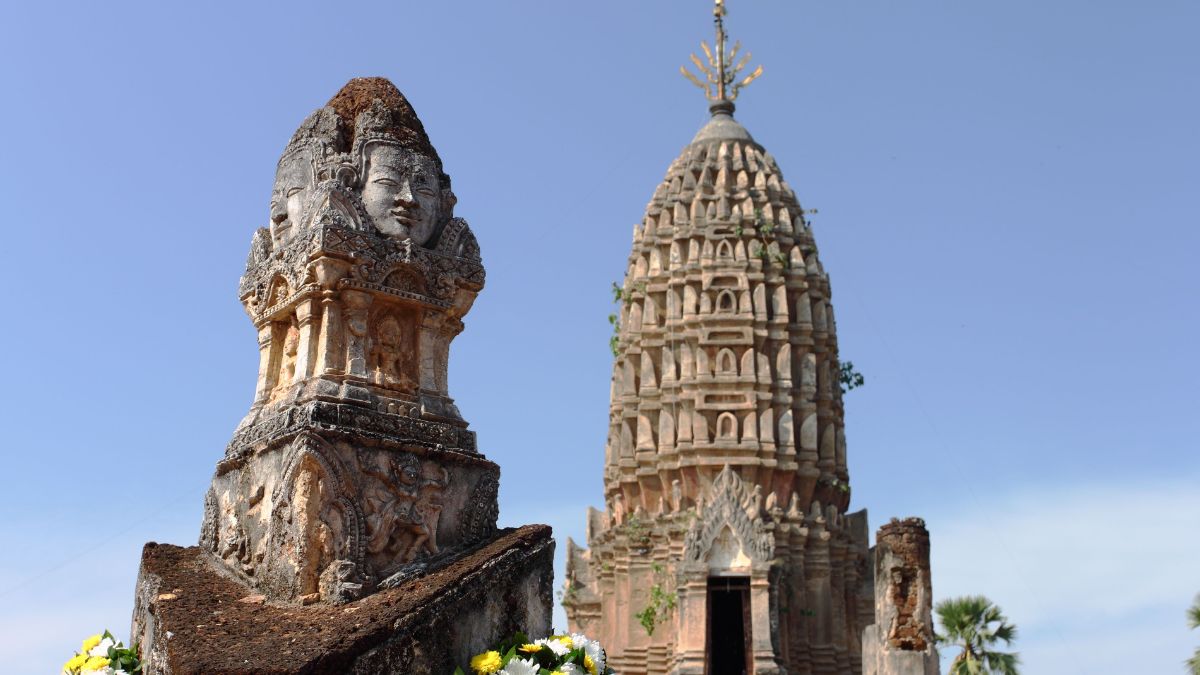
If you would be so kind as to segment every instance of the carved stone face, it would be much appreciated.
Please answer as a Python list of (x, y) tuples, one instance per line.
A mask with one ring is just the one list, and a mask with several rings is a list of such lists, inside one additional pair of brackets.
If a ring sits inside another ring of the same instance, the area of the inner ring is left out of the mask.
[(382, 346), (393, 349), (399, 347), (400, 343), (400, 329), (396, 320), (392, 317), (388, 317), (381, 323), (378, 331), (379, 335), (379, 341)]
[(273, 244), (277, 247), (285, 244), (291, 239), (299, 225), (304, 206), (310, 194), (313, 183), (313, 176), (310, 158), (307, 150), (286, 155), (277, 170), (270, 206), (271, 234)]
[(417, 245), (424, 245), (431, 238), (442, 215), (442, 201), (438, 167), (432, 159), (392, 145), (372, 144), (366, 150), (366, 169), (362, 195), (364, 206), (378, 229), (386, 235), (400, 239), (412, 239)]

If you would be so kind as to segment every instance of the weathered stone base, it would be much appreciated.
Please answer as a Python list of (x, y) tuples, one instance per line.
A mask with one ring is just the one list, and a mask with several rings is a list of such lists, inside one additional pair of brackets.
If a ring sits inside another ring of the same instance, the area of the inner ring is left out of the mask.
[(937, 675), (940, 666), (937, 652), (930, 642), (923, 651), (892, 650), (878, 645), (886, 645), (886, 637), (877, 624), (873, 624), (864, 629), (863, 644), (871, 647), (864, 649), (863, 668), (863, 675)]
[(495, 641), (520, 629), (539, 636), (550, 633), (554, 543), (548, 526), (534, 525), (500, 531), (496, 538), (435, 571), (344, 605), (273, 606), (225, 573), (218, 562), (198, 547), (146, 544), (139, 573), (131, 637), (142, 646), (146, 675), (221, 673), (245, 675), (343, 673), (449, 673)]

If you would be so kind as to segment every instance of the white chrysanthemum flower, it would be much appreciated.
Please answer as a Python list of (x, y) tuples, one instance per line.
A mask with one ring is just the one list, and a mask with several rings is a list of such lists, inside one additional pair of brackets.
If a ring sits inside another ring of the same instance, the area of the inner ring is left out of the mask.
[(538, 675), (539, 667), (536, 662), (531, 659), (520, 659), (514, 658), (508, 662), (504, 669), (497, 675)]
[(116, 671), (114, 671), (110, 666), (106, 666), (102, 668), (97, 670), (81, 670), (81, 675), (116, 675)]
[(88, 652), (88, 656), (107, 656), (109, 647), (115, 646), (116, 642), (111, 638), (104, 638), (101, 642), (94, 647)]
[(536, 640), (534, 644), (542, 645), (549, 648), (556, 656), (564, 656), (572, 650), (557, 639), (550, 639), (544, 638), (542, 639)]
[(575, 649), (582, 649), (586, 655), (595, 663), (599, 672), (602, 672), (605, 666), (604, 652), (598, 641), (592, 640), (581, 634), (577, 633), (572, 633), (571, 638)]
[(558, 667), (558, 671), (565, 675), (588, 675), (584, 669), (573, 663), (568, 663)]

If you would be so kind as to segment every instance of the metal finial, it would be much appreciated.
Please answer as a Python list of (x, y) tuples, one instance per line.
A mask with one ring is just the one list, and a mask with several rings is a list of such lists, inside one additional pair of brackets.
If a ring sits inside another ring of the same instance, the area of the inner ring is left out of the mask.
[(694, 84), (704, 90), (707, 100), (732, 102), (737, 98), (739, 91), (761, 75), (764, 69), (761, 65), (739, 81), (738, 76), (750, 60), (751, 54), (747, 51), (740, 60), (735, 62), (741, 43), (736, 41), (731, 50), (726, 50), (726, 37), (723, 21), (726, 10), (723, 0), (715, 0), (713, 13), (716, 32), (716, 47), (715, 54), (703, 40), (700, 45), (707, 58), (707, 65), (693, 53), (690, 58), (692, 62), (705, 77), (704, 82), (684, 66), (680, 68), (681, 73)]

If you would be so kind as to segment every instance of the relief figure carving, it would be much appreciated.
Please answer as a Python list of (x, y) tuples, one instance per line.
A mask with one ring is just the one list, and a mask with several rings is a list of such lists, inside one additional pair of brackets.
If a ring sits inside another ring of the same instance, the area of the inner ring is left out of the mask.
[(449, 477), (446, 470), (432, 462), (422, 463), (416, 456), (409, 454), (380, 453), (373, 465), (364, 467), (368, 480), (363, 495), (367, 529), (367, 554), (369, 560), (377, 570), (385, 570), (393, 564), (411, 562), (423, 554), (437, 554), (436, 532), (442, 506), (442, 496)]
[(401, 323), (396, 317), (388, 315), (379, 322), (372, 348), (373, 374), (375, 383), (380, 386), (407, 391), (416, 390), (416, 382), (411, 374), (415, 371), (416, 362), (414, 351), (414, 342), (411, 337), (411, 322)]
[(288, 327), (283, 343), (279, 369), (275, 385), (269, 398), (273, 401), (283, 395), (292, 383), (294, 377), (297, 360), (299, 341), (299, 329), (293, 324)]

